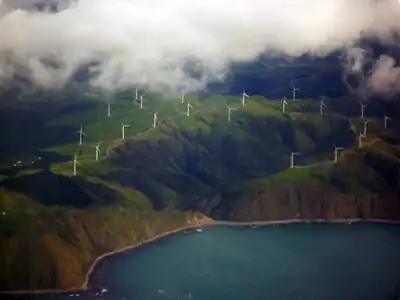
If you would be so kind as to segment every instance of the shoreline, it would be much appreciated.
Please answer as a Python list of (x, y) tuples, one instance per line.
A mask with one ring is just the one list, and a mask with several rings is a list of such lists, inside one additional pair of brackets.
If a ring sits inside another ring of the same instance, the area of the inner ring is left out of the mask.
[(400, 225), (400, 221), (380, 219), (359, 219), (353, 218), (351, 219), (338, 219), (334, 220), (318, 219), (291, 219), (272, 221), (255, 221), (249, 222), (221, 221), (210, 221), (186, 226), (178, 228), (156, 235), (153, 237), (138, 244), (127, 246), (117, 250), (105, 253), (97, 257), (90, 266), (86, 274), (84, 283), (80, 288), (60, 289), (19, 290), (0, 291), (0, 295), (7, 295), (11, 296), (24, 295), (55, 294), (78, 294), (84, 292), (88, 292), (92, 290), (89, 286), (90, 278), (95, 270), (99, 262), (108, 257), (118, 254), (129, 252), (135, 249), (152, 243), (160, 239), (176, 234), (182, 233), (188, 230), (217, 226), (242, 227), (254, 226), (259, 227), (275, 225), (294, 224), (309, 224), (313, 223), (340, 224), (347, 223), (350, 225), (356, 223), (396, 224)]

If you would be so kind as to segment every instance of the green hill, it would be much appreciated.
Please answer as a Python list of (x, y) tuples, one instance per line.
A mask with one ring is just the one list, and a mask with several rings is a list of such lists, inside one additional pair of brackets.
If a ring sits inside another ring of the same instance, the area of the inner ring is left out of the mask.
[[(319, 101), (310, 99), (289, 102), (286, 113), (282, 114), (282, 101), (253, 95), (243, 107), (239, 96), (212, 96), (186, 95), (185, 103), (181, 103), (180, 95), (145, 93), (143, 108), (133, 98), (134, 93), (128, 92), (109, 97), (91, 92), (79, 94), (78, 101), (37, 100), (22, 106), (12, 104), (0, 108), (0, 115), (9, 116), (1, 121), (7, 132), (2, 134), (0, 170), (0, 214), (1, 261), (0, 289), (67, 288), (80, 286), (91, 263), (101, 254), (141, 242), (161, 233), (193, 223), (197, 220), (246, 221), (279, 220), (291, 218), (322, 218), (331, 220), (340, 218), (387, 219), (400, 220), (400, 162), (400, 145), (395, 119), (388, 130), (384, 130), (381, 117), (371, 119), (362, 149), (357, 147), (357, 136), (362, 130), (363, 120), (342, 114), (334, 99), (330, 101), (324, 115), (319, 115)], [(334, 164), (333, 144), (344, 148)], [(290, 168), (290, 152), (297, 152), (294, 167)], [(73, 176), (73, 156), (78, 158), (77, 175)], [(81, 126), (85, 134), (81, 146), (78, 132)], [(100, 142), (99, 158), (96, 162), (95, 147)], [(157, 124), (153, 129), (153, 112), (157, 112)], [(187, 116), (187, 101), (193, 106)], [(234, 108), (229, 119), (227, 107)], [(122, 125), (128, 125), (123, 138)], [(111, 114), (108, 118), (108, 102)]]

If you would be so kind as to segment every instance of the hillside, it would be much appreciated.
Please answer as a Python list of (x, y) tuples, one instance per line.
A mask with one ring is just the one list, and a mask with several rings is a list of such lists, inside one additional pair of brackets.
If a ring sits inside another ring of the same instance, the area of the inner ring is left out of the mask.
[[(218, 220), (247, 221), (278, 220), (290, 218), (321, 219), (351, 218), (400, 220), (400, 144), (396, 115), (392, 114), (388, 128), (384, 128), (382, 111), (387, 109), (380, 103), (370, 103), (366, 114), (369, 120), (367, 136), (363, 138), (362, 148), (358, 148), (358, 135), (363, 129), (363, 120), (359, 118), (359, 106), (351, 97), (326, 99), (324, 114), (320, 115), (319, 99), (305, 99), (289, 101), (286, 112), (282, 114), (282, 101), (252, 95), (243, 107), (240, 96), (202, 96), (195, 94), (187, 95), (183, 104), (179, 95), (144, 93), (143, 109), (134, 98), (134, 90), (107, 97), (93, 91), (73, 90), (52, 96), (64, 98), (54, 102), (48, 98), (9, 105), (0, 108), (2, 126), (9, 129), (2, 133), (0, 171), (0, 221), (1, 261), (0, 290), (80, 287), (91, 262), (101, 254), (143, 241), (163, 232), (201, 221)], [(334, 162), (334, 145), (344, 148)], [(294, 158), (294, 167), (290, 167), (291, 152), (299, 152)], [(79, 163), (73, 176), (73, 159), (75, 155)], [(84, 133), (80, 145), (79, 133), (80, 127)], [(71, 95), (74, 100), (66, 101), (65, 95)], [(158, 112), (154, 129), (154, 112)], [(96, 145), (100, 150), (96, 161)], [(188, 101), (192, 106), (187, 115)], [(229, 118), (228, 107), (232, 109)]]

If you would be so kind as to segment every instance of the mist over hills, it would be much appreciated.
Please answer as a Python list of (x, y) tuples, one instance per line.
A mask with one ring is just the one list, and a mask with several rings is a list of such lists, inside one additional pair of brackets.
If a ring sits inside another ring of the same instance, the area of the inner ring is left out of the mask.
[[(295, 84), (300, 90), (298, 94), (305, 98), (317, 98), (323, 96), (334, 98), (341, 97), (349, 94), (349, 90), (344, 81), (344, 76), (346, 72), (343, 68), (343, 52), (336, 52), (324, 57), (315, 57), (307, 54), (297, 58), (279, 54), (272, 55), (267, 52), (251, 62), (231, 64), (225, 78), (221, 81), (209, 82), (200, 92), (204, 94), (222, 93), (233, 95), (238, 95), (245, 89), (249, 94), (262, 95), (268, 98), (277, 99), (285, 97), (291, 97), (292, 89), (291, 84)], [(31, 82), (26, 78), (16, 75), (7, 87), (3, 87), (1, 101), (21, 98), (31, 91), (38, 91), (42, 89)], [(376, 59), (387, 54), (396, 59), (400, 59), (400, 52), (399, 47), (391, 46), (391, 47), (369, 40), (359, 44), (365, 49), (370, 49), (370, 55)], [(97, 63), (92, 63), (78, 69), (71, 78), (66, 87), (68, 90), (72, 86), (84, 87), (89, 90), (98, 90), (90, 86), (90, 81), (92, 77), (90, 70)], [(355, 94), (356, 97), (360, 97), (360, 101), (369, 101), (373, 100), (386, 101), (394, 101), (398, 99), (398, 94), (384, 95), (370, 95), (365, 99), (361, 99), (360, 95)], [(361, 76), (355, 75), (349, 79), (350, 83), (356, 87), (360, 84)], [(373, 66), (368, 65), (365, 72), (369, 72)], [(48, 94), (53, 92), (42, 90)], [(121, 90), (116, 93), (125, 91)]]
[[(398, 41), (400, 6), (396, 0), (338, 1), (300, 1), (286, 0), (286, 9), (282, 10), (281, 2), (273, 1), (264, 2), (236, 0), (229, 5), (219, 4), (208, 0), (185, 2), (174, 0), (162, 1), (154, 0), (150, 3), (142, 0), (114, 1), (81, 0), (57, 13), (26, 12), (19, 9), (1, 9), (0, 38), (3, 42), (0, 49), (1, 81), (3, 86), (9, 84), (17, 75), (44, 89), (62, 88), (83, 67), (92, 64), (89, 69), (91, 86), (108, 92), (124, 90), (137, 86), (154, 90), (167, 90), (192, 92), (203, 90), (210, 82), (223, 81), (230, 72), (231, 66), (253, 61), (265, 53), (283, 55), (292, 59), (304, 56), (322, 58), (336, 52), (343, 52), (345, 61), (345, 72), (364, 77), (363, 93), (385, 95), (397, 93), (395, 82), (398, 72), (394, 58), (388, 55), (377, 58), (371, 57), (368, 48), (359, 47), (362, 39), (373, 39), (385, 45), (396, 45)], [(372, 64), (374, 68), (371, 74), (366, 73), (367, 66)], [(20, 26), (26, 28), (25, 32), (19, 31)]]

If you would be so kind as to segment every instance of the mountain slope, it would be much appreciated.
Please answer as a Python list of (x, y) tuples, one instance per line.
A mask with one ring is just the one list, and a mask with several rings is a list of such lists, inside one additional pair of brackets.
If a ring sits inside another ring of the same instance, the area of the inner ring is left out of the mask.
[[(36, 194), (33, 198), (4, 188), (0, 188), (0, 208), (7, 213), (0, 217), (0, 237), (1, 241), (0, 256), (0, 263), (2, 270), (0, 277), (0, 284), (1, 290), (72, 288), (77, 288), (82, 285), (89, 268), (95, 259), (102, 254), (120, 249), (129, 245), (135, 245), (164, 232), (189, 225), (195, 218), (195, 214), (188, 212), (180, 212), (172, 210), (165, 210), (156, 212), (147, 205), (147, 198), (138, 191), (116, 187), (110, 188), (103, 183), (97, 183), (97, 187), (101, 186), (105, 189), (109, 189), (119, 196), (119, 202), (106, 205), (97, 203), (93, 203), (83, 209), (74, 208), (72, 202), (68, 205), (64, 203), (56, 205), (46, 202), (46, 193)], [(74, 195), (78, 200), (87, 197), (95, 201), (102, 192), (97, 190), (85, 196), (86, 191), (81, 190)], [(59, 195), (66, 193), (70, 187), (61, 181), (57, 186), (53, 186), (55, 192)], [(44, 190), (45, 186), (39, 186), (40, 190)], [(199, 221), (202, 215), (198, 214)]]
[[(186, 95), (185, 103), (181, 103), (178, 95), (146, 94), (143, 110), (127, 91), (112, 99), (91, 92), (81, 96), (82, 106), (60, 102), (43, 109), (38, 119), (28, 112), (36, 106), (27, 105), (12, 111), (25, 111), (28, 125), (44, 135), (38, 140), (24, 138), (33, 134), (16, 125), (11, 125), (9, 134), (18, 132), (17, 141), (10, 141), (1, 162), (0, 192), (1, 232), (0, 289), (67, 288), (80, 286), (91, 263), (98, 255), (143, 241), (161, 233), (193, 223), (195, 219), (245, 221), (276, 220), (292, 218), (322, 218), (326, 219), (351, 218), (400, 220), (399, 180), (400, 158), (397, 120), (393, 119), (388, 130), (383, 127), (382, 116), (369, 115), (368, 135), (363, 140), (363, 148), (357, 148), (357, 136), (363, 129), (363, 119), (341, 113), (344, 104), (337, 99), (328, 99), (325, 114), (319, 115), (319, 100), (307, 99), (289, 102), (286, 113), (282, 114), (282, 101), (252, 96), (243, 107), (239, 97), (215, 95), (210, 97)], [(340, 154), (337, 164), (333, 162), (333, 144), (346, 148)], [(76, 153), (78, 161), (77, 175), (73, 176), (73, 164), (71, 160)], [(300, 152), (295, 158), (294, 168), (290, 168), (290, 152)], [(57, 139), (46, 138), (45, 132), (62, 133)], [(100, 142), (99, 161), (95, 159), (95, 146)], [(85, 134), (80, 146), (78, 132), (81, 126)], [(153, 128), (153, 112), (157, 112), (156, 128)], [(111, 116), (107, 117), (107, 103), (111, 103)], [(127, 125), (125, 135), (122, 140), (122, 125)], [(15, 152), (10, 149), (22, 147), (25, 151)], [(229, 119), (227, 107), (234, 108)], [(192, 106), (187, 116), (187, 100)], [(346, 105), (354, 107), (358, 104), (349, 101)]]

